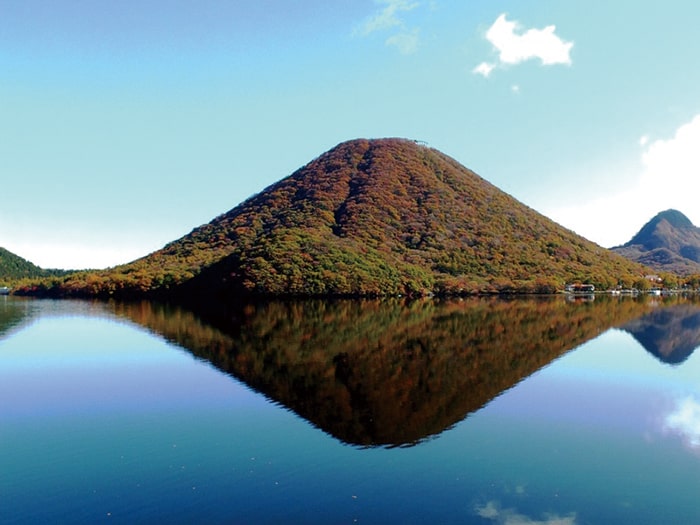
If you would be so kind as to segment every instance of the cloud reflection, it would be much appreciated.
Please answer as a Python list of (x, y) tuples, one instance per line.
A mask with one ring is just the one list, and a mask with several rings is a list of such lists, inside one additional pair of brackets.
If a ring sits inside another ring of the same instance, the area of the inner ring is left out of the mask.
[(691, 395), (678, 401), (676, 408), (666, 417), (665, 424), (665, 429), (679, 435), (686, 443), (691, 448), (695, 450), (700, 449), (700, 402)]
[(514, 509), (506, 508), (502, 508), (497, 501), (492, 500), (484, 505), (477, 505), (475, 509), (476, 514), (482, 518), (490, 520), (499, 525), (575, 525), (576, 521), (576, 515), (572, 514), (563, 517), (551, 514), (546, 514), (544, 519), (538, 520), (519, 513)]

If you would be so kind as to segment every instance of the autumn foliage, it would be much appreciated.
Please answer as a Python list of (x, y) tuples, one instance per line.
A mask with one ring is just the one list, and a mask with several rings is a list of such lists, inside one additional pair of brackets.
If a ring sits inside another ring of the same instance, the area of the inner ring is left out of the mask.
[(353, 140), (337, 146), (279, 182), (157, 252), (129, 264), (98, 272), (87, 272), (24, 286), (27, 293), (121, 296), (166, 295), (177, 293), (234, 296), (243, 294), (364, 296), (533, 292), (547, 293), (562, 289), (567, 281), (590, 282), (603, 289), (641, 278), (644, 268), (588, 241), (535, 212), (441, 152), (407, 139)]

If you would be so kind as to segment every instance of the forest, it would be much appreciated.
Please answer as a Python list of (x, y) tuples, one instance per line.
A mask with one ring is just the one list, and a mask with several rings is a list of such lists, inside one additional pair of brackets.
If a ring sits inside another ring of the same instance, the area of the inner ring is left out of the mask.
[[(547, 293), (563, 290), (567, 283), (591, 283), (599, 290), (650, 287), (645, 276), (655, 272), (593, 243), (536, 212), (439, 151), (406, 139), (359, 139), (340, 144), (273, 185), (165, 247), (136, 261), (104, 270), (76, 272), (65, 275), (28, 276), (15, 282), (15, 293), (64, 297), (169, 297), (198, 295), (223, 298), (246, 296), (328, 296), (351, 297)], [(685, 277), (682, 283), (673, 273), (660, 275), (666, 287), (695, 283), (695, 276)]]

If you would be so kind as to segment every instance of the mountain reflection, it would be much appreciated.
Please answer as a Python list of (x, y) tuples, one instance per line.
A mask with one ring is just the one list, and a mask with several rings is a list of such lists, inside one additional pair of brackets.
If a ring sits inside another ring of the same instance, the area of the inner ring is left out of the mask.
[(670, 364), (680, 364), (686, 360), (700, 344), (700, 305), (691, 302), (666, 306), (661, 306), (653, 311), (625, 324), (621, 328), (628, 332), (650, 353), (663, 362)]
[(293, 411), (343, 442), (361, 446), (407, 446), (441, 433), (556, 358), (614, 326), (620, 326), (650, 311), (655, 306), (644, 300), (605, 299), (575, 304), (558, 297), (522, 300), (478, 299), (447, 301), (428, 300), (412, 301), (393, 300), (272, 302), (222, 308), (207, 307), (193, 310), (147, 302), (114, 305), (117, 314), (132, 320), (169, 339)]

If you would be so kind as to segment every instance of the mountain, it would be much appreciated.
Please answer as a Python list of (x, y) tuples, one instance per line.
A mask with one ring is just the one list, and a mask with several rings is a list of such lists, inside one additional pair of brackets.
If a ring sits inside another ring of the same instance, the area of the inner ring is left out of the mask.
[(347, 295), (360, 296), (439, 293), (504, 292), (550, 292), (570, 281), (591, 282), (602, 288), (615, 285), (621, 280), (629, 283), (646, 273), (642, 267), (577, 235), (527, 207), (443, 153), (407, 139), (360, 139), (342, 143), (228, 212), (142, 259), (107, 271), (76, 274), (50, 287), (48, 292), (66, 295), (132, 295), (173, 293), (234, 296), (242, 294), (299, 295)]
[(19, 256), (12, 253), (4, 248), (0, 248), (0, 282), (9, 282), (18, 279), (29, 277), (41, 277), (47, 275), (46, 271)]
[(630, 241), (623, 245), (611, 249), (615, 252), (631, 260), (648, 266), (658, 271), (664, 271), (684, 275), (700, 273), (700, 228), (696, 227), (686, 216), (677, 210), (669, 209), (658, 214), (647, 223), (641, 229)]

